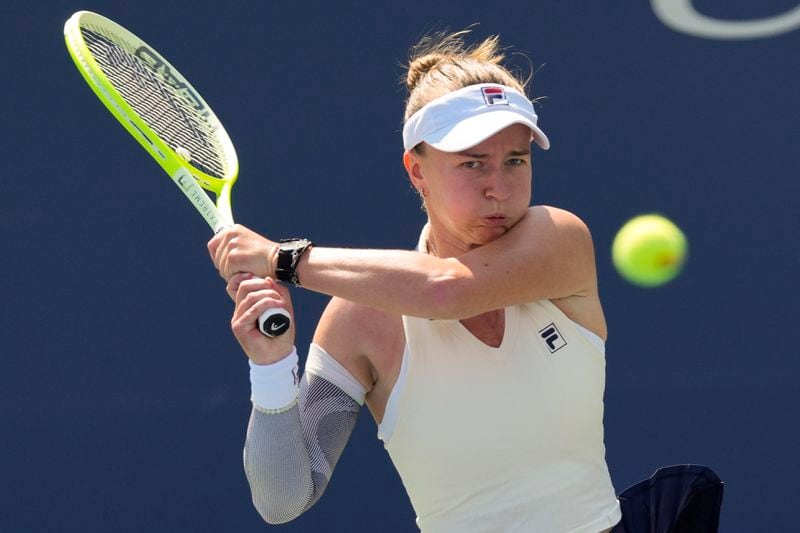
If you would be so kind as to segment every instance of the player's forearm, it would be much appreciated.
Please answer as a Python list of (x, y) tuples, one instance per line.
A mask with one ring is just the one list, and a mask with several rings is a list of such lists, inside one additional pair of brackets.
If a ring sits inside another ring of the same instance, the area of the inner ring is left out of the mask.
[(463, 318), (458, 289), (471, 275), (467, 268), (455, 259), (443, 259), (413, 251), (353, 249), (314, 247), (304, 254), (298, 266), (298, 278), (305, 288), (393, 313), (428, 318)]
[[(244, 465), (254, 505), (266, 522), (273, 524), (285, 523), (297, 517), (317, 502), (324, 492), (355, 425), (365, 392), (351, 375), (348, 379), (331, 369), (324, 359), (332, 357), (313, 345), (306, 362), (307, 370), (302, 378), (297, 401), (279, 409), (266, 409), (257, 405), (268, 405), (269, 398), (261, 388), (272, 380), (257, 379), (252, 381), (254, 406), (248, 427), (244, 453)], [(274, 365), (259, 368), (258, 372), (274, 370)], [(334, 376), (321, 377), (328, 372)]]
[(308, 453), (304, 446), (298, 405), (291, 409), (279, 414), (269, 414), (253, 409), (248, 427), (244, 451), (244, 467), (250, 487), (253, 504), (265, 521), (271, 524), (285, 523), (299, 516), (308, 506), (314, 490), (310, 464)]

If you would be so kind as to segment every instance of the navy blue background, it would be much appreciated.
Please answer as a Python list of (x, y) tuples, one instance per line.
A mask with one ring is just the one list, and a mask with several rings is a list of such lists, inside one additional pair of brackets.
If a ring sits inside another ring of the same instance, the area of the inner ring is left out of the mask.
[[(495, 33), (527, 56), (511, 56), (518, 68), (533, 69), (540, 121), (554, 147), (535, 155), (534, 202), (569, 208), (587, 221), (594, 234), (602, 295), (610, 327), (606, 407), (607, 459), (618, 492), (665, 464), (696, 462), (712, 466), (727, 483), (721, 529), (726, 532), (789, 531), (796, 528), (798, 458), (797, 272), (800, 262), (797, 167), (800, 162), (797, 54), (800, 30), (759, 40), (719, 41), (679, 34), (660, 23), (647, 2), (372, 2), (87, 2), (47, 1), (3, 6), (3, 182), (0, 308), (0, 531), (258, 531), (267, 529), (251, 505), (240, 458), (250, 401), (246, 361), (227, 327), (232, 306), (204, 248), (210, 230), (155, 164), (101, 106), (74, 68), (63, 45), (62, 24), (77, 9), (95, 10), (130, 28), (169, 58), (210, 102), (237, 146), (242, 171), (233, 197), (237, 220), (273, 238), (300, 235), (333, 246), (411, 248), (424, 218), (401, 168), (402, 64), (409, 46), (430, 28), (461, 29), (477, 21), (476, 38)], [(413, 531), (413, 511), (365, 410), (325, 497), (315, 508), (280, 531)], [(646, 212), (662, 212), (684, 228), (692, 249), (685, 273), (666, 287), (645, 291), (622, 282), (609, 263), (613, 234), (629, 217)], [(774, 15), (797, 5), (794, 0), (701, 0), (696, 9), (718, 18), (745, 19)], [(306, 347), (327, 298), (297, 289), (299, 344)]]

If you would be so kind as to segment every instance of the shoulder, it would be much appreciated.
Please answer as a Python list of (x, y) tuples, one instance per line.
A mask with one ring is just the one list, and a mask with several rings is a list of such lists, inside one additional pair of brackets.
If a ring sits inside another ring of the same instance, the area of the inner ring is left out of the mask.
[(591, 235), (588, 227), (584, 221), (575, 214), (571, 212), (557, 207), (542, 205), (530, 206), (526, 215), (521, 221), (521, 223), (526, 223), (535, 228), (542, 230), (548, 230), (566, 235), (591, 239)]
[(355, 378), (370, 391), (378, 376), (378, 370), (382, 365), (381, 356), (394, 352), (393, 347), (402, 346), (404, 342), (402, 320), (399, 315), (395, 315), (334, 296), (326, 307), (315, 331), (313, 342), (321, 347), (352, 373)]
[(560, 298), (576, 295), (581, 296), (596, 290), (597, 278), (594, 247), (590, 231), (586, 223), (574, 213), (556, 207), (541, 205), (530, 207), (527, 214), (518, 225), (523, 226), (520, 239), (536, 259), (535, 264), (546, 269), (556, 272), (559, 280), (569, 280), (568, 287), (553, 296)]
[(579, 324), (605, 339), (607, 335), (606, 324), (599, 297), (594, 252), (591, 234), (587, 224), (575, 214), (565, 210), (549, 206), (534, 206), (529, 209), (529, 215), (536, 225), (532, 231), (552, 231), (554, 246), (561, 254), (569, 256), (568, 265), (563, 267), (562, 271), (569, 269), (577, 269), (579, 282), (574, 293), (550, 299), (569, 319)]
[(587, 224), (575, 214), (563, 209), (550, 206), (540, 205), (529, 207), (524, 217), (512, 228), (511, 233), (515, 234), (511, 241), (523, 254), (530, 253), (540, 258), (543, 256), (562, 257), (588, 264), (594, 265), (594, 253), (591, 234)]

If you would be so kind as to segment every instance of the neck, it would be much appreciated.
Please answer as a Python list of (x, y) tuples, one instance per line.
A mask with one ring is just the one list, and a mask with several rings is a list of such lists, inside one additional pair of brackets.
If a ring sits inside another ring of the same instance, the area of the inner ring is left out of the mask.
[(429, 222), (424, 238), (428, 254), (441, 258), (457, 257), (470, 250), (470, 246), (460, 242), (453, 238), (443, 231), (438, 231), (435, 225)]

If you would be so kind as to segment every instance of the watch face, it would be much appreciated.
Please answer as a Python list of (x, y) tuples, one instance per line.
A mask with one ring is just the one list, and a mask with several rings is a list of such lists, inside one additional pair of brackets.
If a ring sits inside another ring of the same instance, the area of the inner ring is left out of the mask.
[(303, 247), (307, 245), (308, 241), (304, 239), (294, 240), (280, 243), (281, 250), (291, 251), (296, 250)]

